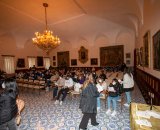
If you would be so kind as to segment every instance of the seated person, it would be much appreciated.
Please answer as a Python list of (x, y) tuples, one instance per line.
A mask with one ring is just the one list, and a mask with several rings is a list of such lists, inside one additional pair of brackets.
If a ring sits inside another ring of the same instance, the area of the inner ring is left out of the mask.
[(106, 73), (105, 75), (104, 70), (101, 70), (101, 74), (100, 74), (99, 78), (103, 79), (104, 82), (106, 78)]
[(55, 72), (51, 77), (50, 79), (52, 83), (58, 80), (59, 76), (58, 72)]
[[(63, 102), (67, 95), (67, 93), (73, 86), (73, 81), (70, 75), (67, 75), (67, 76), (65, 80), (65, 85), (59, 90), (58, 95), (56, 99), (55, 105), (56, 103), (57, 105), (60, 101), (60, 105), (62, 105)], [(60, 99), (61, 93), (62, 95), (62, 99)]]
[(80, 90), (85, 80), (84, 76), (82, 74), (77, 77), (77, 81), (75, 81), (74, 87), (74, 91), (72, 92), (76, 93), (80, 93)]
[(53, 99), (52, 100), (56, 99), (54, 98), (58, 96), (57, 95), (58, 90), (59, 90), (65, 86), (65, 76), (59, 76), (59, 77), (56, 83), (55, 82), (55, 87), (53, 89)]
[(112, 112), (111, 116), (115, 116), (117, 114), (116, 110), (118, 97), (119, 95), (119, 90), (120, 84), (117, 79), (113, 79), (112, 82), (108, 87), (108, 91), (109, 95), (107, 99), (108, 109), (106, 112), (106, 114), (110, 114), (111, 112), (111, 100), (113, 104), (113, 106), (112, 104), (113, 108), (113, 114)]
[(85, 79), (84, 74), (80, 74), (78, 77), (78, 82), (82, 85), (84, 83)]
[(80, 88), (83, 86), (81, 84), (77, 82), (76, 84), (75, 82), (74, 88), (74, 92), (80, 93), (78, 92), (80, 92)]

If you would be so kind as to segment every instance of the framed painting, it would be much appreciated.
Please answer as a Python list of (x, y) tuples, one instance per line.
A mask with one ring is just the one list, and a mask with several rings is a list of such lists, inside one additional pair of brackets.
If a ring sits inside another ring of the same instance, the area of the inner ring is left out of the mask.
[(149, 67), (150, 55), (150, 31), (148, 31), (148, 33), (147, 31), (143, 37), (144, 50), (143, 54), (144, 52), (143, 56), (144, 54), (144, 60), (143, 58), (144, 64), (145, 67)]
[(53, 56), (53, 61), (57, 60), (56, 59), (56, 56)]
[(58, 67), (69, 67), (69, 51), (66, 51), (62, 52), (57, 52), (57, 55)]
[(18, 58), (17, 63), (17, 67), (20, 68), (24, 68), (25, 66), (25, 59), (23, 58)]
[(124, 63), (124, 46), (122, 45), (117, 45), (115, 46), (101, 47), (100, 50), (100, 66), (104, 67), (107, 66), (116, 66), (121, 64)]
[(140, 49), (138, 47), (136, 50), (136, 66), (140, 66), (140, 55), (139, 57), (140, 53)]
[(71, 59), (71, 64), (72, 66), (76, 66), (77, 64), (77, 59)]
[(140, 46), (139, 57), (140, 66), (144, 66), (144, 49), (145, 48), (141, 47)]
[(91, 65), (98, 65), (98, 59), (96, 58), (91, 58)]
[(88, 50), (82, 46), (81, 47), (79, 51), (79, 61), (84, 64), (85, 63), (88, 61)]
[(39, 56), (37, 56), (37, 65), (38, 67), (43, 66), (43, 57)]
[(53, 62), (53, 66), (56, 66), (56, 62)]
[(160, 29), (153, 37), (153, 69), (160, 71)]
[(131, 53), (126, 53), (126, 58), (131, 58)]
[(126, 60), (126, 64), (129, 65), (130, 65), (130, 60)]

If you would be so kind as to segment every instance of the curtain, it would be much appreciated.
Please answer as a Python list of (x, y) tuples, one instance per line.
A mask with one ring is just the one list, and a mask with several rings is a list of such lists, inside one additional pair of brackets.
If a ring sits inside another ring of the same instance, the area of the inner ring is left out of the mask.
[(28, 58), (29, 68), (34, 66), (36, 63), (36, 58), (32, 57), (30, 57)]
[(44, 58), (44, 65), (45, 69), (49, 69), (50, 65), (50, 58)]
[(4, 56), (4, 71), (9, 74), (15, 73), (14, 61), (14, 57), (10, 56)]

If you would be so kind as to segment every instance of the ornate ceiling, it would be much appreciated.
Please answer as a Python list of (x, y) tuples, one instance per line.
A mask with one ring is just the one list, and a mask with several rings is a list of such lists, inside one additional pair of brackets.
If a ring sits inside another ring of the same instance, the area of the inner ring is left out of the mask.
[(47, 15), (49, 29), (51, 30), (63, 40), (69, 40), (77, 37), (90, 35), (96, 33), (100, 33), (112, 31), (118, 28), (127, 29), (132, 31), (136, 33), (139, 27), (143, 22), (143, 0), (0, 0), (0, 13), (1, 11), (0, 20), (0, 35), (7, 33), (11, 33), (18, 36), (23, 38), (23, 37), (28, 39), (33, 37), (36, 31), (42, 32), (45, 28), (44, 13), (44, 8), (41, 3), (47, 2), (50, 5), (47, 9)]

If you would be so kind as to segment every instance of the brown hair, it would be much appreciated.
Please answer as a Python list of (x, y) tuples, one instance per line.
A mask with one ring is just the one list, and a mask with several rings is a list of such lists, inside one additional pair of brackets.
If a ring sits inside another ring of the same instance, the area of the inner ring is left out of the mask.
[(83, 84), (82, 89), (85, 89), (88, 85), (89, 83), (93, 83), (93, 78), (92, 74), (90, 74)]

